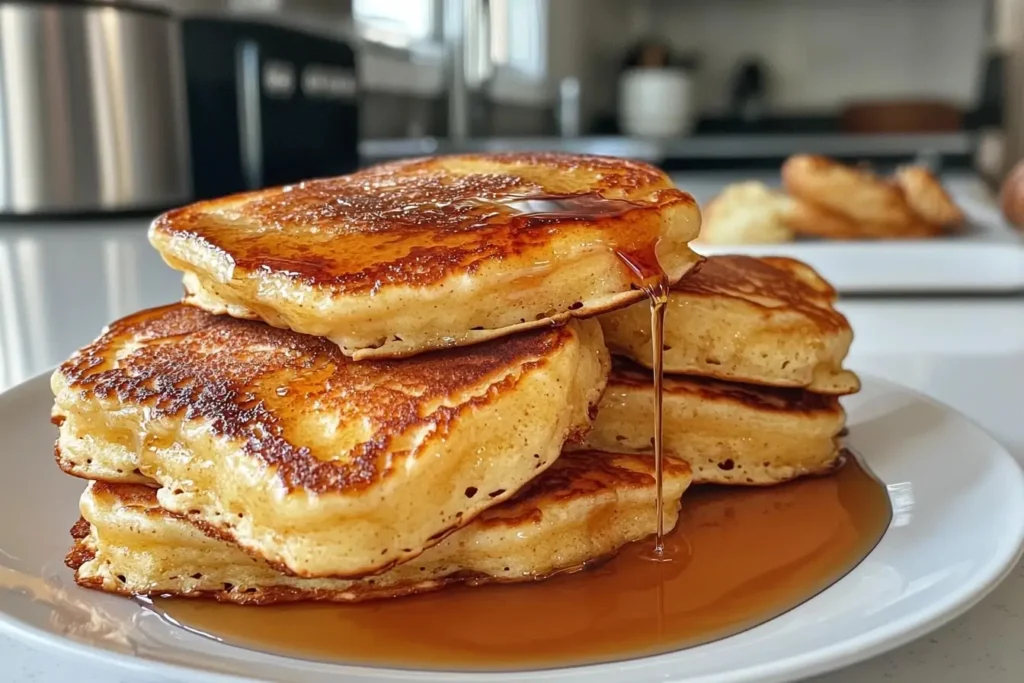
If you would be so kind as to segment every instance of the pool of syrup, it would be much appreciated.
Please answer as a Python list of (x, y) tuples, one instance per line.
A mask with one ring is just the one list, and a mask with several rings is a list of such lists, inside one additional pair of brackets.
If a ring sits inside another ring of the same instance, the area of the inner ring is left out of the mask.
[(203, 601), (157, 599), (151, 608), (185, 627), (239, 646), (295, 657), (353, 664), (441, 670), (520, 670), (613, 661), (676, 650), (724, 638), (770, 620), (809, 599), (845, 575), (871, 551), (887, 528), (892, 514), (885, 488), (853, 458), (835, 474), (766, 488), (694, 487), (684, 494), (680, 522), (665, 540), (672, 562), (649, 562), (651, 540), (627, 546), (617, 557), (593, 569), (540, 582), (449, 589), (421, 596), (349, 605), (308, 604), (242, 608)]

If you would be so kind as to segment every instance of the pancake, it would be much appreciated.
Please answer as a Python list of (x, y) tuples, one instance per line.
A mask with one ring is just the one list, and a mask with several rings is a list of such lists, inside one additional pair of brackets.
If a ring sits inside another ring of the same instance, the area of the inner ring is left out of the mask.
[(650, 165), (610, 157), (512, 153), (436, 157), (383, 164), (348, 176), (315, 180), (193, 204), (159, 216), (150, 228), (150, 240), (171, 267), (183, 271), (187, 302), (214, 313), (263, 320), (271, 325), (331, 339), (355, 359), (407, 356), (435, 348), (470, 344), (576, 317), (585, 317), (641, 300), (645, 294), (632, 287), (631, 273), (615, 254), (615, 248), (640, 254), (657, 246), (661, 264), (673, 284), (699, 259), (686, 245), (699, 232), (699, 211), (691, 196), (673, 187), (667, 175)]
[[(712, 256), (674, 287), (670, 294), (665, 320), (663, 361), (665, 371), (771, 386), (796, 387), (827, 394), (849, 394), (860, 390), (857, 376), (841, 367), (854, 337), (847, 319), (832, 308), (837, 292), (809, 266), (787, 257)], [(643, 303), (600, 316), (606, 342), (612, 351), (652, 368), (650, 306)]]
[(361, 577), (409, 560), (491, 506), (502, 502), (556, 460), (566, 439), (579, 438), (590, 426), (590, 414), (604, 387), (609, 363), (598, 323), (591, 320), (521, 334), (471, 347), (447, 350), (398, 361), (352, 361), (329, 341), (176, 304), (138, 313), (112, 324), (102, 336), (59, 367), (51, 381), (56, 400), (53, 419), (60, 427), (56, 458), (66, 472), (83, 478), (129, 483), (151, 481), (160, 486), (159, 503), (284, 570), (300, 576)]
[[(663, 398), (663, 445), (667, 454), (690, 463), (694, 483), (754, 485), (774, 484), (805, 475), (831, 472), (840, 462), (838, 437), (845, 424), (845, 414), (837, 398), (794, 389), (760, 387), (686, 376), (665, 376)], [(647, 369), (617, 359), (585, 447), (602, 451), (647, 453), (652, 450), (654, 397), (652, 374)]]
[[(80, 585), (116, 593), (205, 597), (229, 602), (259, 604), (299, 600), (352, 601), (399, 596), (440, 588), (451, 584), (526, 581), (581, 568), (593, 561), (606, 558), (625, 544), (649, 536), (656, 531), (654, 460), (649, 456), (580, 452), (564, 454), (542, 475), (532, 481), (512, 499), (490, 509), (412, 561), (369, 579), (300, 578), (283, 574), (231, 544), (206, 535), (182, 517), (161, 509), (154, 489), (138, 485), (91, 484), (81, 499), (82, 521), (74, 528), (75, 546), (67, 559)], [(673, 528), (678, 517), (679, 501), (691, 478), (686, 464), (669, 460), (665, 469), (665, 528)]]

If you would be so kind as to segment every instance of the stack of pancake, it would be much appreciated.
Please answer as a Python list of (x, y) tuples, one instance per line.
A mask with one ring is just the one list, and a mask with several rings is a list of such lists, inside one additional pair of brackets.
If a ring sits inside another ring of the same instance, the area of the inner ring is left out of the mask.
[[(835, 436), (844, 418), (835, 400), (802, 389), (834, 394), (856, 389), (856, 379), (839, 368), (851, 333), (831, 307), (831, 291), (806, 268), (767, 261), (702, 260), (687, 247), (700, 228), (695, 202), (652, 166), (616, 159), (552, 154), (444, 156), (387, 164), (358, 173), (203, 202), (169, 212), (155, 220), (149, 236), (168, 264), (184, 273), (185, 301), (120, 319), (59, 367), (52, 379), (57, 462), (66, 473), (88, 480), (68, 562), (82, 586), (129, 595), (178, 595), (252, 604), (299, 600), (349, 601), (404, 595), (452, 584), (532, 580), (579, 569), (655, 532), (657, 525), (650, 372), (611, 363), (608, 346), (643, 363), (644, 295), (624, 259), (654, 252), (674, 290), (665, 365), (678, 375), (667, 382), (666, 441), (673, 449), (664, 466), (664, 527), (675, 526), (682, 495), (696, 473), (700, 481), (775, 481), (825, 469), (836, 462)], [(701, 375), (798, 388), (767, 389), (697, 378)], [(765, 268), (777, 277), (758, 280)]]

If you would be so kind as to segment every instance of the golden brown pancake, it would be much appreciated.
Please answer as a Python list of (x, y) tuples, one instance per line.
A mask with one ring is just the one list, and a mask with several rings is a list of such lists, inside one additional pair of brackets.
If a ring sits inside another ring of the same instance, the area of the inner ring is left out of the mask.
[(663, 172), (646, 164), (607, 157), (547, 153), (507, 154), (433, 157), (379, 165), (348, 176), (323, 179), (196, 203), (161, 215), (152, 225), (149, 239), (173, 268), (183, 271), (187, 302), (215, 313), (263, 320), (274, 326), (330, 338), (355, 359), (406, 356), (435, 348), (469, 344), (616, 308), (643, 299), (643, 293), (632, 287), (631, 273), (615, 254), (615, 249), (639, 252), (657, 245), (661, 263), (673, 283), (700, 259), (686, 246), (699, 233), (699, 212), (692, 197), (675, 188)]
[(290, 573), (302, 576), (360, 577), (410, 560), (488, 508), (507, 499), (556, 460), (564, 442), (585, 432), (606, 380), (609, 361), (597, 322), (587, 321), (515, 335), (476, 346), (441, 351), (398, 361), (352, 361), (329, 341), (176, 304), (135, 314), (112, 324), (102, 336), (59, 367), (52, 377), (54, 419), (60, 426), (57, 454), (62, 469), (78, 477), (115, 482), (158, 484), (160, 504)]
[[(857, 376), (841, 367), (852, 343), (853, 333), (845, 317), (832, 308), (837, 292), (808, 265), (786, 257), (712, 256), (672, 289), (665, 318), (663, 361), (665, 371), (780, 387), (797, 387), (828, 394), (849, 394), (860, 390)], [(643, 303), (599, 317), (610, 350), (652, 368), (650, 305)]]
[[(118, 593), (212, 598), (250, 605), (299, 600), (353, 601), (398, 596), (440, 588), (449, 584), (528, 581), (562, 572), (578, 570), (593, 560), (606, 558), (627, 543), (647, 537), (656, 530), (654, 460), (649, 456), (581, 452), (563, 454), (546, 472), (529, 483), (511, 499), (488, 510), (414, 560), (369, 579), (300, 578), (281, 573), (233, 545), (206, 535), (184, 518), (160, 508), (155, 490), (141, 485), (93, 483), (82, 496), (82, 521), (72, 530), (77, 542), (66, 560), (82, 586)], [(668, 459), (665, 470), (665, 528), (672, 529), (678, 517), (679, 499), (691, 479), (686, 464)]]
[[(838, 437), (845, 425), (845, 414), (836, 397), (816, 394), (801, 390), (761, 387), (687, 376), (665, 376), (663, 396), (663, 442), (666, 453), (690, 463), (695, 483), (738, 484), (773, 484), (804, 475), (830, 472), (839, 462)], [(587, 438), (586, 447), (602, 451), (650, 453), (653, 441), (654, 405), (653, 377), (649, 370), (617, 358), (593, 427)]]

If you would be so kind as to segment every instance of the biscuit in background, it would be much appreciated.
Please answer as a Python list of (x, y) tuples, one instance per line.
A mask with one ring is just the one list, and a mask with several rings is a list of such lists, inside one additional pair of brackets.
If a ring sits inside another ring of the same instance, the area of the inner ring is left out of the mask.
[(781, 192), (775, 191), (758, 181), (747, 181), (728, 185), (704, 208), (701, 231), (695, 243), (730, 245), (783, 243), (794, 240), (794, 232), (785, 219), (793, 200)]

